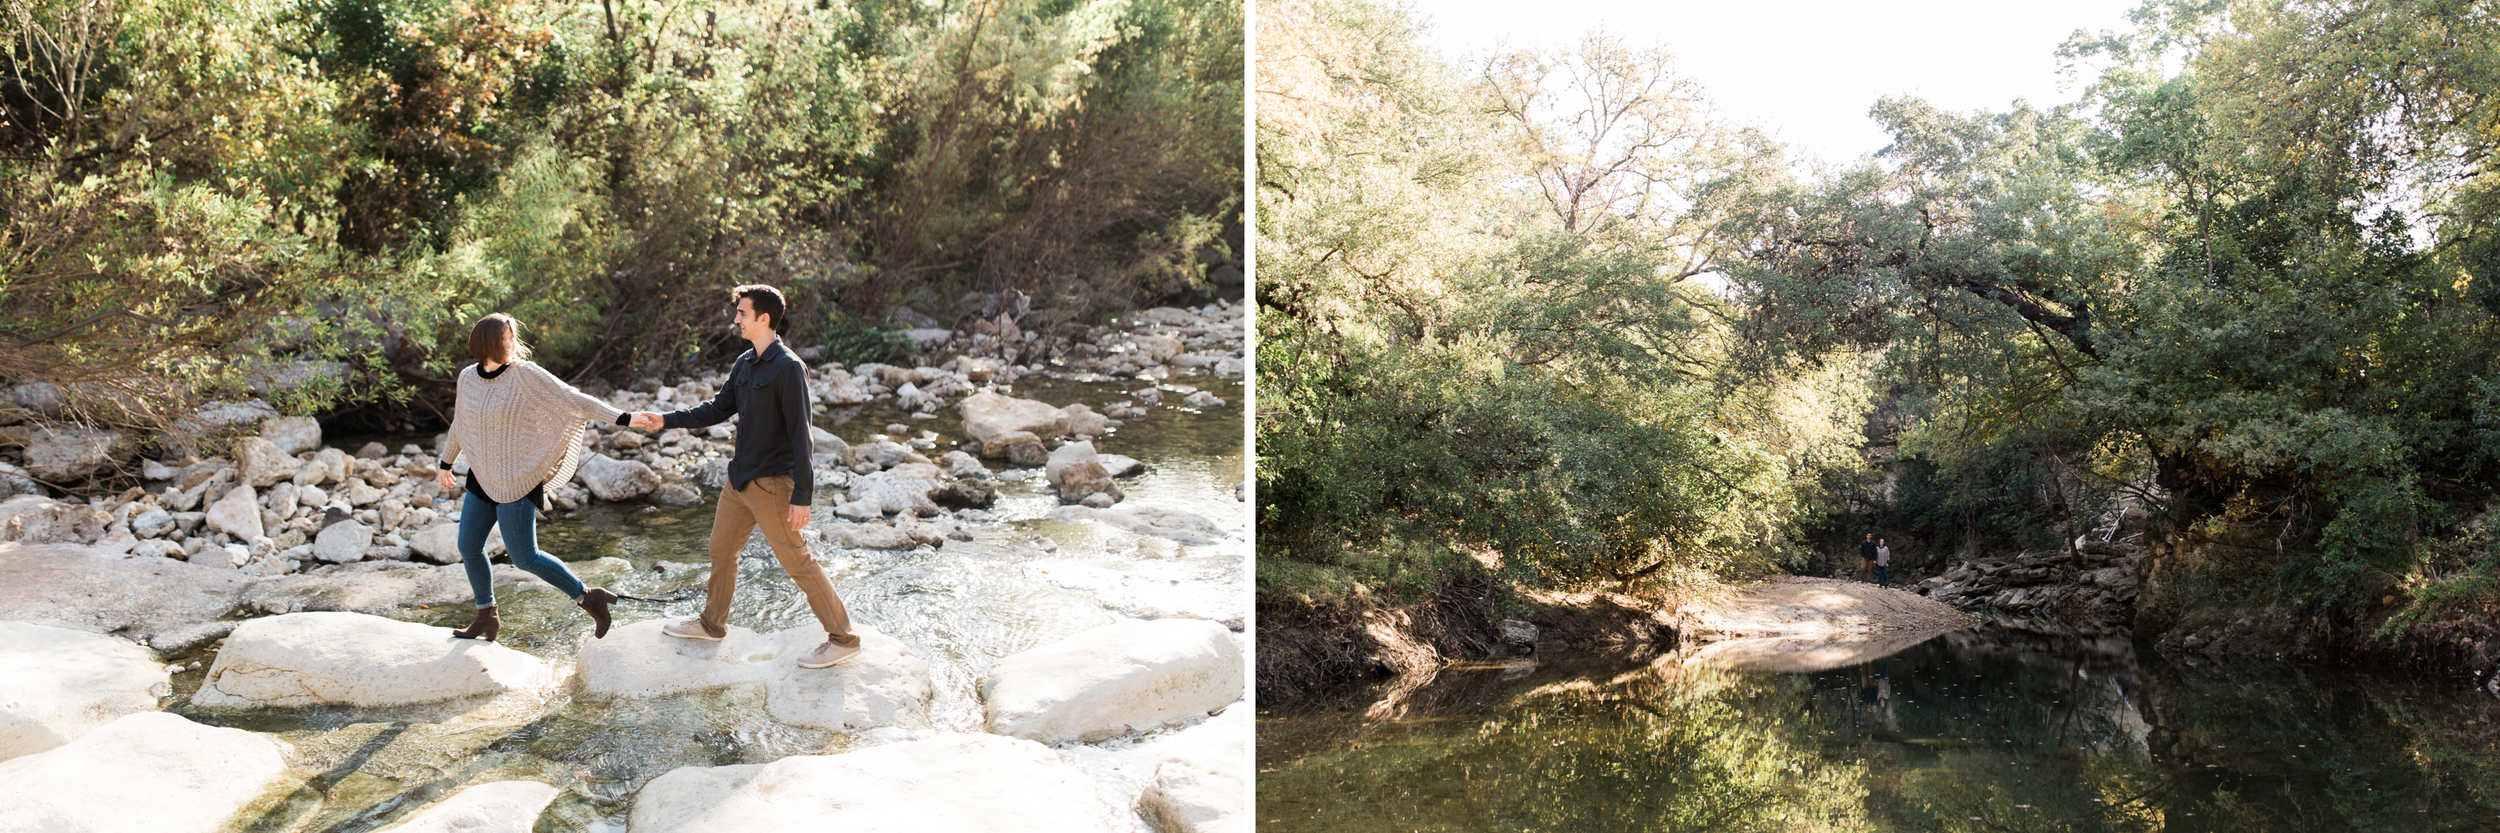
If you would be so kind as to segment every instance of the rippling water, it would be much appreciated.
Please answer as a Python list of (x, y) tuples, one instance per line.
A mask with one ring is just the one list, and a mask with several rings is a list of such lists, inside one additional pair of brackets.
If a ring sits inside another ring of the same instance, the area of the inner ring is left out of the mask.
[(2287, 665), (2183, 666), (2113, 641), (2045, 640), (2002, 631), (1961, 631), (1820, 670), (1751, 671), (1712, 662), (1695, 651), (1655, 658), (1602, 658), (1452, 667), (1435, 675), (1293, 704), (1262, 704), (1257, 795), (1261, 831), (1519, 831), (1842, 830), (1893, 831), (2387, 831), (2500, 829), (2500, 701), (2454, 686)]
[[(994, 523), (966, 525), (976, 540), (916, 551), (814, 549), (856, 621), (898, 639), (928, 660), (936, 693), (931, 716), (941, 731), (980, 731), (979, 679), (998, 658), (1123, 618), (1186, 615), (1239, 621), (1248, 612), (1248, 509), (1234, 495), (1246, 473), (1240, 384), (1191, 379), (1229, 402), (1208, 412), (1164, 408), (1097, 441), (1099, 451), (1139, 458), (1147, 473), (1122, 481), (1126, 502), (1198, 513), (1233, 531), (1233, 539), (1207, 546), (1183, 546), (1110, 528), (1043, 518), (1056, 504), (1039, 478), (1003, 481)], [(272, 733), (296, 747), (289, 780), (228, 826), (243, 831), (359, 831), (377, 828), (469, 784), (515, 779), (542, 780), (563, 790), (537, 827), (541, 831), (622, 831), (636, 790), (676, 767), (763, 763), (792, 755), (845, 751), (894, 739), (878, 732), (849, 734), (784, 726), (766, 716), (761, 688), (743, 687), (636, 700), (559, 693), (550, 703), (464, 702), (392, 709), (302, 709), (212, 713), (173, 709), (201, 722)], [(702, 610), (712, 504), (680, 508), (601, 503), (540, 521), (541, 548), (571, 563), (586, 583), (665, 603), (621, 602), (616, 623), (691, 618)], [(535, 581), (499, 587), (504, 643), (568, 671), (591, 623), (563, 594)], [(757, 536), (742, 553), (733, 625), (769, 633), (814, 621), (804, 600)], [(960, 436), (953, 412), (919, 422), (884, 407), (833, 415), (818, 424), (856, 443), (893, 422)], [(1140, 383), (1027, 380), (1015, 396), (1100, 406)], [(452, 627), (468, 623), (470, 605), (395, 610), (386, 615)], [(1114, 757), (1092, 750), (1062, 756), (1100, 779), (1135, 778)], [(1120, 831), (1141, 829), (1120, 790), (1105, 786), (1104, 813)], [(178, 703), (199, 687), (204, 668), (176, 677)], [(816, 519), (827, 522), (840, 489), (818, 490)], [(380, 438), (393, 447), (430, 438)]]

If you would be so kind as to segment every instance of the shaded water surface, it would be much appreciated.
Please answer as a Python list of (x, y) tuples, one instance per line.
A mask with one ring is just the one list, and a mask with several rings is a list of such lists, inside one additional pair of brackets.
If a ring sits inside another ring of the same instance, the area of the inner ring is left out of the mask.
[(1261, 705), (1258, 746), (1258, 809), (1261, 831), (1548, 831), (1849, 830), (1890, 831), (2384, 831), (2500, 829), (2500, 701), (2458, 687), (2285, 665), (2183, 667), (2115, 641), (2047, 640), (2001, 631), (1962, 631), (1822, 670), (1746, 671), (1710, 661), (1698, 650), (1663, 656), (1461, 666), (1328, 700)]
[[(1245, 472), (1239, 383), (1191, 379), (1234, 404), (1204, 412), (1165, 408), (1096, 442), (1101, 452), (1138, 457), (1149, 469), (1121, 482), (1131, 504), (1199, 513), (1234, 533), (1232, 539), (1207, 546), (1184, 546), (1103, 526), (1043, 518), (1057, 504), (1042, 481), (991, 463), (1002, 477), (994, 522), (964, 524), (975, 540), (910, 551), (843, 550), (818, 543), (812, 547), (857, 622), (896, 638), (927, 660), (936, 692), (931, 715), (939, 731), (981, 731), (977, 681), (997, 659), (1123, 618), (1185, 615), (1239, 621), (1247, 611), (1248, 510), (1233, 495)], [(718, 689), (640, 700), (588, 696), (569, 684), (546, 702), (468, 701), (391, 709), (196, 710), (186, 704), (214, 655), (198, 653), (203, 668), (177, 676), (173, 710), (204, 723), (271, 733), (292, 745), (289, 778), (226, 827), (233, 831), (359, 831), (376, 829), (469, 784), (521, 778), (555, 784), (562, 791), (536, 827), (540, 831), (622, 831), (638, 789), (677, 767), (765, 763), (792, 755), (839, 752), (907, 738), (897, 729), (844, 733), (791, 727), (769, 719), (760, 687)], [(540, 520), (540, 547), (567, 562), (584, 581), (657, 602), (620, 602), (616, 624), (694, 617), (703, 607), (713, 496), (684, 508), (598, 503)], [(538, 656), (569, 675), (590, 621), (563, 594), (537, 581), (499, 585), (504, 645)], [(741, 554), (732, 625), (770, 633), (814, 622), (813, 614), (759, 536)], [(961, 435), (951, 408), (934, 420), (913, 420), (886, 407), (833, 415), (817, 423), (856, 443), (896, 422), (950, 437)], [(1102, 406), (1130, 384), (1038, 380), (1021, 386), (1015, 396)], [(472, 606), (464, 603), (392, 610), (384, 615), (452, 627), (468, 623)], [(1072, 753), (1062, 757), (1107, 782), (1151, 776), (1118, 769), (1116, 754)], [(1123, 789), (1104, 785), (1102, 811), (1115, 830), (1141, 830)], [(841, 523), (829, 510), (843, 490), (819, 486), (815, 524)], [(390, 448), (430, 438), (387, 437)], [(924, 450), (933, 459), (952, 446)]]

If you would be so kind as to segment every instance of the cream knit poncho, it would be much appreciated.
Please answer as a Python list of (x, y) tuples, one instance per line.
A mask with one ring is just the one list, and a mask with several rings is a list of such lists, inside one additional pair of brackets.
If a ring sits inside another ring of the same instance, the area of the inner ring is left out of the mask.
[(521, 500), (540, 484), (559, 484), (571, 480), (580, 461), (585, 423), (593, 418), (611, 423), (623, 412), (570, 386), (532, 361), (516, 361), (492, 380), (479, 375), (480, 365), (467, 366), (458, 377), (452, 427), (441, 460), (454, 463), (465, 450), (470, 456), (470, 466), (479, 486), (500, 503)]

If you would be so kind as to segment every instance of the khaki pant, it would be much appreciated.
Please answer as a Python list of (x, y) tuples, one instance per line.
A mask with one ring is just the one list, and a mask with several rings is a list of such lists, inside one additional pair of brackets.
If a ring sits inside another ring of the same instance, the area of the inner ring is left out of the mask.
[(1875, 562), (1871, 559), (1861, 558), (1860, 565), (1857, 576), (1858, 580), (1862, 582), (1872, 582)]
[(793, 479), (783, 476), (756, 478), (742, 490), (725, 487), (719, 498), (709, 548), (711, 567), (706, 607), (699, 620), (708, 633), (723, 637), (736, 586), (739, 553), (759, 526), (779, 563), (803, 593), (834, 645), (855, 648), (861, 640), (851, 630), (847, 610), (796, 530), (789, 528), (788, 515)]

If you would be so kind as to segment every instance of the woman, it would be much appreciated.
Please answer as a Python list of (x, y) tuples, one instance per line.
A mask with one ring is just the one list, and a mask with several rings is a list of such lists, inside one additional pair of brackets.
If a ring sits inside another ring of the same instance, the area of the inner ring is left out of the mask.
[(628, 415), (575, 389), (527, 358), (531, 351), (517, 337), (517, 320), (498, 312), (476, 322), (469, 343), (477, 363), (461, 371), (449, 439), (439, 462), (438, 482), (446, 491), (455, 488), (452, 465), (465, 450), (470, 456), (470, 471), (460, 518), (458, 544), (478, 609), (470, 627), (454, 631), (455, 637), (494, 641), (500, 626), (490, 567), (483, 549), (489, 529), (500, 526), (511, 562), (574, 598), (595, 622), (595, 636), (603, 638), (610, 626), (609, 605), (619, 597), (603, 588), (585, 588), (564, 564), (535, 546), (535, 514), (544, 509), (546, 484), (570, 481), (579, 462), (586, 419), (602, 419), (624, 425)]

